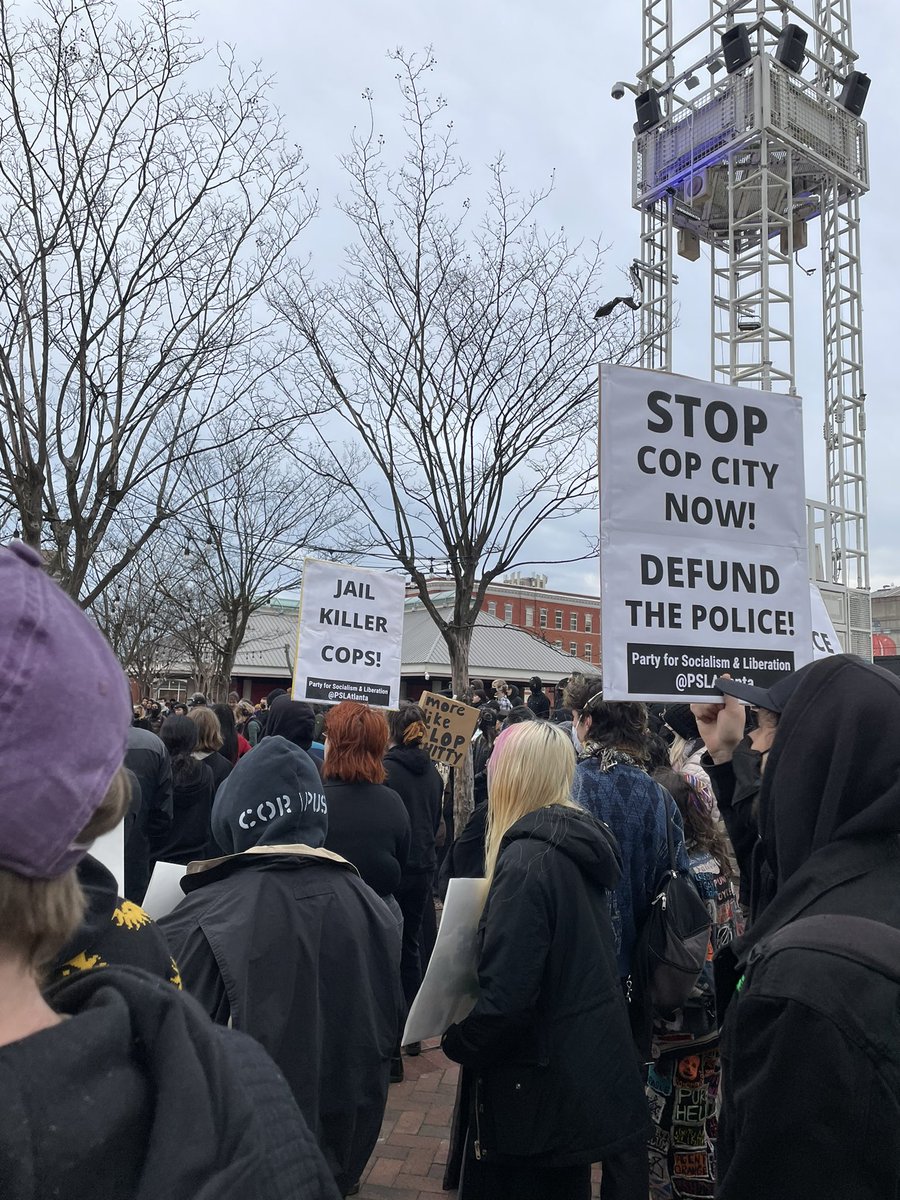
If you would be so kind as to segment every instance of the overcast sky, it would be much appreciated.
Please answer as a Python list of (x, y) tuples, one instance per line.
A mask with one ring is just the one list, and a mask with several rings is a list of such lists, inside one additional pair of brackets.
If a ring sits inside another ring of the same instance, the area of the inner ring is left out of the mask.
[[(632, 104), (609, 98), (614, 79), (631, 79), (640, 65), (640, 4), (557, 0), (553, 5), (532, 0), (418, 0), (347, 0), (301, 5), (280, 0), (195, 0), (200, 35), (209, 42), (233, 41), (242, 60), (257, 59), (277, 77), (275, 96), (309, 162), (309, 182), (319, 191), (321, 211), (307, 238), (320, 275), (337, 266), (345, 230), (333, 212), (333, 200), (343, 186), (338, 161), (354, 125), (367, 119), (360, 92), (372, 87), (379, 108), (397, 111), (394, 70), (385, 53), (400, 44), (409, 51), (431, 45), (438, 60), (433, 86), (447, 97), (462, 157), (471, 165), (473, 198), (486, 180), (485, 166), (500, 149), (506, 154), (510, 178), (524, 188), (542, 184), (555, 168), (556, 188), (544, 211), (548, 226), (564, 225), (571, 235), (608, 243), (607, 276), (609, 296), (622, 289), (621, 271), (639, 252), (639, 216), (631, 207)], [(862, 203), (871, 570), (873, 587), (900, 580), (900, 492), (898, 488), (897, 346), (900, 341), (900, 295), (897, 288), (898, 232), (892, 197), (898, 181), (897, 128), (900, 114), (900, 6), (897, 0), (855, 0), (854, 45), (873, 83), (865, 113), (869, 128), (872, 190)], [(824, 500), (824, 469), (820, 282), (818, 273), (808, 282), (797, 271), (798, 389), (804, 400), (807, 496)], [(675, 370), (706, 378), (709, 372), (709, 269), (705, 256), (694, 264), (678, 260), (680, 324), (675, 336)], [(535, 559), (581, 554), (584, 545), (577, 522), (562, 532), (557, 525), (532, 544)], [(598, 594), (596, 563), (541, 568), (555, 585)], [(674, 0), (681, 29), (686, 30), (706, 18), (708, 0)], [(818, 231), (799, 261), (818, 268)], [(581, 523), (593, 534), (594, 518)]]

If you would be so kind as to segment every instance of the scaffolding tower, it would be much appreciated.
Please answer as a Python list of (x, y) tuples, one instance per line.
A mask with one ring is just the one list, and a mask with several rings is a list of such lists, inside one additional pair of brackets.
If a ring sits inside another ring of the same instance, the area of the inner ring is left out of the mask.
[[(675, 254), (697, 260), (701, 244), (708, 246), (711, 269), (710, 373), (712, 380), (791, 394), (796, 392), (794, 305), (795, 255), (808, 244), (810, 228), (820, 227), (824, 357), (823, 388), (827, 499), (808, 502), (811, 578), (817, 582), (846, 649), (871, 658), (865, 462), (865, 401), (861, 313), (859, 199), (869, 187), (866, 123), (838, 101), (847, 75), (854, 69), (849, 0), (709, 0), (709, 18), (684, 36), (675, 36), (672, 0), (642, 0), (642, 63), (635, 85), (617, 85), (640, 94), (653, 90), (661, 120), (635, 135), (633, 154), (633, 202), (641, 216), (641, 259), (636, 265), (642, 296), (643, 366), (671, 371)], [(749, 51), (741, 65), (726, 67), (722, 37), (737, 24), (745, 26)], [(789, 26), (807, 35), (802, 63), (787, 64), (776, 48)]]

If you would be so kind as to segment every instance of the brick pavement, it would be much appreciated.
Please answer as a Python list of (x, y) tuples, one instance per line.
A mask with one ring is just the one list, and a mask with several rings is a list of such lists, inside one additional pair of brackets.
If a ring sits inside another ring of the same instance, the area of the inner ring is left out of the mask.
[[(434, 1200), (438, 1196), (456, 1197), (456, 1191), (444, 1193), (442, 1183), (449, 1145), (449, 1134), (459, 1069), (440, 1052), (437, 1041), (423, 1043), (423, 1052), (415, 1058), (404, 1057), (405, 1078), (402, 1083), (391, 1085), (382, 1129), (376, 1149), (362, 1176), (359, 1200)], [(599, 1172), (595, 1169), (593, 1196), (599, 1196)]]

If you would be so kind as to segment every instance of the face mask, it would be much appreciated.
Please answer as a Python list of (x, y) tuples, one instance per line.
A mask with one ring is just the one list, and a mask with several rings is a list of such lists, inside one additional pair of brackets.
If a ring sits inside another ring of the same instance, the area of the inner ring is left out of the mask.
[(584, 748), (582, 743), (577, 734), (575, 724), (573, 723), (571, 734), (572, 741), (577, 753), (580, 753)]

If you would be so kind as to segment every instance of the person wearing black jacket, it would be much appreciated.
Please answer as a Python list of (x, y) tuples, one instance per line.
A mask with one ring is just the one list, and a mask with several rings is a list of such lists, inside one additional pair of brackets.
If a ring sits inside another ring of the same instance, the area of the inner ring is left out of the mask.
[(542, 682), (539, 677), (533, 676), (529, 682), (530, 694), (527, 700), (527, 705), (537, 719), (549, 719), (551, 704), (544, 691)]
[(209, 857), (217, 852), (210, 831), (210, 818), (215, 789), (215, 779), (209, 765), (193, 757), (198, 738), (197, 725), (188, 717), (177, 716), (166, 719), (161, 729), (161, 738), (171, 757), (173, 785), (173, 821), (169, 830), (151, 837), (151, 848), (153, 859), (184, 864)]
[(124, 872), (124, 895), (136, 905), (142, 902), (149, 882), (151, 870), (151, 840), (163, 837), (169, 832), (173, 818), (173, 801), (171, 760), (163, 741), (153, 732), (133, 727), (129, 730), (125, 764), (138, 780), (141, 798), (139, 807), (134, 819), (126, 826)]
[(399, 981), (400, 933), (393, 915), (348, 862), (322, 848), (328, 823), (327, 802), (311, 757), (283, 737), (265, 737), (253, 751), (242, 758), (217, 793), (213, 814), (213, 833), (225, 856), (192, 864), (182, 883), (186, 898), (159, 922), (181, 971), (184, 987), (216, 1022), (249, 1033), (265, 1047), (285, 1075), (300, 1108), (319, 1143), (342, 1196), (356, 1185), (378, 1138), (388, 1093), (389, 1071), (402, 1005)]
[[(717, 1196), (724, 1200), (793, 1200), (800, 1195), (835, 1200), (880, 1200), (900, 1194), (900, 982), (876, 970), (851, 948), (835, 954), (803, 944), (804, 919), (825, 914), (866, 918), (900, 930), (900, 741), (893, 733), (900, 725), (900, 679), (851, 655), (839, 655), (811, 664), (795, 674), (795, 690), (782, 711), (762, 781), (759, 799), (760, 846), (774, 883), (774, 896), (750, 930), (719, 953), (715, 963), (720, 1014), (725, 1012), (722, 1046), (723, 1097), (719, 1131)], [(796, 928), (798, 945), (776, 952), (769, 947)]]
[(403, 916), (403, 934), (401, 964), (401, 978), (406, 1004), (410, 1006), (421, 984), (422, 970), (419, 947), (419, 936), (426, 905), (430, 902), (437, 859), (435, 840), (441, 821), (443, 781), (422, 742), (426, 735), (425, 714), (418, 705), (409, 705), (397, 712), (391, 712), (389, 720), (391, 743), (384, 758), (386, 785), (400, 796), (409, 816), (411, 835), (410, 846), (400, 884), (395, 894)]
[(469, 1017), (445, 1031), (443, 1049), (472, 1079), (463, 1092), (471, 1097), (460, 1200), (590, 1200), (590, 1164), (603, 1161), (603, 1195), (623, 1200), (646, 1200), (650, 1184), (646, 1142), (651, 1125), (618, 971), (608, 899), (622, 872), (615, 841), (606, 827), (568, 800), (576, 761), (571, 740), (547, 721), (516, 725), (499, 736), (491, 760), (491, 822), (485, 859), (490, 888), (480, 928), (479, 997)]

